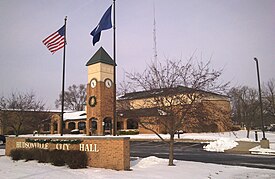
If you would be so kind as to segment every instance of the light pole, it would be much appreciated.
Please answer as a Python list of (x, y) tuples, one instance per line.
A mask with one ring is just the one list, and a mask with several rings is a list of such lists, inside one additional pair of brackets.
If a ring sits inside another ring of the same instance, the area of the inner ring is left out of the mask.
[(260, 107), (260, 115), (262, 124), (262, 128), (263, 136), (262, 140), (267, 140), (265, 136), (264, 122), (263, 119), (263, 108), (262, 101), (261, 92), (260, 79), (259, 70), (258, 59), (256, 58), (253, 59), (257, 62), (256, 63), (257, 74), (258, 82), (259, 93)]

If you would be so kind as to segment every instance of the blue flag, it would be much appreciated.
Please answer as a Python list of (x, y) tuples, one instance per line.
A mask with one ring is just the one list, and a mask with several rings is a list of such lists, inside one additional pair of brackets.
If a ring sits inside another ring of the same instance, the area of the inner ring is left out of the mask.
[(112, 5), (111, 5), (104, 14), (101, 19), (97, 26), (96, 26), (90, 34), (91, 35), (93, 36), (93, 45), (94, 45), (100, 40), (101, 32), (102, 30), (106, 30), (111, 28), (112, 26), (111, 17), (111, 13)]

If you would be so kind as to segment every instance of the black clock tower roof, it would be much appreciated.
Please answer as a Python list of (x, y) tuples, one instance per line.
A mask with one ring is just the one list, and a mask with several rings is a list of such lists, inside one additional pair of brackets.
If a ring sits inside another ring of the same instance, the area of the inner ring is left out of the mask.
[(104, 49), (105, 48), (101, 47), (99, 49), (91, 58), (86, 64), (86, 66), (92, 65), (98, 63), (103, 63), (115, 66), (116, 65), (113, 60), (110, 56)]

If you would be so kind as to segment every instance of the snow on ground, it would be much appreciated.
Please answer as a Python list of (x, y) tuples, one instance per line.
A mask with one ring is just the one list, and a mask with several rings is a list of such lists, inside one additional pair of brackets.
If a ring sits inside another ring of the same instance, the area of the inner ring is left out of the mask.
[[(118, 178), (120, 179), (129, 178), (133, 179), (137, 178), (150, 179), (175, 178), (174, 179), (182, 178), (203, 179), (201, 178), (222, 179), (243, 179), (247, 178), (252, 179), (270, 179), (275, 178), (275, 170), (250, 168), (246, 167), (221, 165), (197, 162), (179, 161), (175, 160), (176, 166), (168, 167), (168, 159), (162, 159), (152, 156), (141, 159), (137, 158), (131, 161), (131, 171), (119, 171), (95, 168), (79, 169), (70, 169), (65, 166), (63, 167), (58, 167), (47, 164), (42, 164), (35, 161), (26, 162), (22, 161), (15, 162), (10, 159), (10, 157), (4, 156), (5, 150), (0, 148), (0, 179), (35, 178), (46, 178), (44, 179), (64, 178), (68, 179), (73, 178), (81, 178), (106, 179), (114, 179)], [(217, 151), (221, 151), (236, 145), (235, 141), (242, 140), (254, 140), (254, 132), (250, 132), (250, 139), (246, 139), (246, 131), (236, 131), (238, 132), (210, 133), (191, 133), (181, 134), (180, 139), (197, 140), (212, 140), (209, 147), (212, 150)], [(271, 150), (275, 150), (275, 133), (266, 132), (266, 136), (270, 143)], [(127, 136), (133, 139), (159, 139), (156, 135), (151, 134), (147, 135), (142, 135)], [(161, 135), (168, 140), (169, 135)], [(262, 138), (260, 132), (258, 138)]]
[[(247, 131), (245, 130), (240, 130), (240, 131), (213, 133), (188, 133), (180, 134), (180, 139), (187, 140), (198, 140), (206, 142), (204, 143), (209, 143), (205, 148), (205, 150), (215, 152), (223, 152), (226, 150), (233, 148), (239, 144), (235, 141), (255, 141), (255, 131), (251, 131), (248, 139), (246, 136), (247, 136)], [(273, 132), (266, 132), (266, 137), (270, 142), (270, 150), (262, 149), (259, 147), (254, 148), (253, 151), (258, 153), (259, 154), (267, 154), (271, 152), (275, 154), (275, 133)], [(137, 135), (127, 135), (117, 136), (118, 138), (121, 137), (129, 137), (132, 139), (159, 139), (157, 135), (153, 134), (141, 134)], [(72, 135), (68, 134), (70, 135), (64, 135), (64, 138), (65, 137), (73, 138), (78, 137), (88, 138), (92, 136), (86, 136), (82, 134)], [(44, 137), (46, 136), (52, 138), (58, 138), (61, 136), (59, 135), (39, 135), (34, 137)], [(170, 136), (167, 134), (159, 134), (165, 139), (169, 139)], [(258, 141), (262, 139), (262, 132), (258, 131)], [(179, 135), (175, 135), (175, 139), (177, 139)], [(103, 137), (107, 137), (105, 136), (97, 136), (98, 138)], [(32, 137), (32, 135), (23, 135), (26, 136)]]
[[(224, 152), (224, 150), (228, 150), (238, 145), (236, 141), (255, 141), (255, 131), (251, 131), (249, 135), (249, 138), (245, 137), (247, 136), (247, 131), (245, 130), (241, 130), (239, 131), (228, 132), (214, 133), (188, 133), (180, 134), (180, 139), (191, 140), (197, 140), (204, 141), (209, 144), (205, 147), (205, 150), (209, 151)], [(265, 134), (267, 139), (270, 141), (270, 149), (268, 150), (259, 148), (255, 148), (257, 152), (261, 152), (258, 154), (267, 154), (267, 151), (275, 153), (275, 133), (273, 132), (266, 132)], [(131, 135), (127, 136), (133, 139), (158, 139), (157, 135), (151, 134), (141, 134), (139, 135), (135, 135), (131, 136)], [(161, 134), (161, 136), (165, 139), (169, 139), (169, 135), (167, 134)], [(262, 132), (258, 132), (258, 141), (262, 139)], [(176, 140), (177, 139), (177, 135), (175, 135)]]
[[(71, 179), (75, 178), (112, 179), (153, 179), (173, 178), (174, 179), (188, 178), (197, 179), (205, 179), (209, 178), (214, 179), (269, 179), (275, 178), (275, 170), (250, 168), (246, 167), (232, 166), (195, 162), (179, 161), (175, 160), (176, 166), (167, 166), (168, 162), (168, 159), (162, 159), (152, 156), (141, 159), (135, 158), (137, 159), (131, 162), (131, 171), (119, 171), (104, 169), (93, 168), (81, 169), (70, 169), (65, 166), (61, 167), (57, 167), (50, 164), (44, 164), (33, 161), (26, 162), (22, 160), (16, 162), (11, 160), (10, 157), (0, 156), (0, 175), (1, 179), (14, 179), (23, 178), (34, 179), (38, 178), (49, 179), (62, 178)], [(4, 149), (0, 149), (2, 154)]]
[[(188, 133), (180, 134), (180, 139), (202, 140), (217, 140), (221, 138), (221, 137), (226, 138), (230, 138), (239, 141), (255, 141), (255, 131), (251, 131), (249, 137), (250, 138), (246, 138), (246, 130), (242, 130), (238, 131), (223, 132), (217, 133)], [(158, 137), (154, 134), (142, 134), (138, 135), (130, 135), (126, 136), (129, 137), (132, 139), (158, 139)], [(275, 132), (266, 132), (266, 138), (271, 141), (274, 142), (275, 142)], [(169, 139), (169, 135), (167, 134), (161, 134), (161, 136), (165, 139)], [(258, 132), (258, 139), (260, 140), (262, 137), (262, 132)], [(175, 135), (176, 140), (177, 139), (177, 135)]]
[[(255, 131), (251, 131), (248, 139), (246, 136), (246, 130), (241, 130), (239, 131), (222, 132), (216, 133), (188, 133), (180, 134), (180, 139), (195, 140), (213, 141), (217, 140), (221, 138), (229, 138), (238, 141), (255, 141)], [(121, 137), (129, 137), (132, 139), (159, 139), (157, 135), (153, 134), (141, 134), (137, 135), (121, 135)], [(271, 143), (275, 143), (275, 132), (266, 132), (266, 137)], [(92, 137), (81, 134), (65, 134), (62, 136), (71, 138), (78, 137)], [(43, 134), (45, 135), (38, 134), (40, 135), (35, 135), (35, 137), (53, 137), (57, 138), (61, 136), (57, 134), (53, 135), (49, 135)], [(165, 139), (169, 139), (170, 136), (167, 134), (159, 134)], [(262, 139), (262, 132), (258, 131), (258, 140)], [(33, 135), (34, 134), (30, 134), (28, 135), (21, 135), (19, 136), (28, 137), (32, 137)], [(179, 138), (177, 137), (178, 135), (176, 133), (175, 138), (175, 139)], [(105, 136), (95, 136), (98, 137), (107, 137)]]

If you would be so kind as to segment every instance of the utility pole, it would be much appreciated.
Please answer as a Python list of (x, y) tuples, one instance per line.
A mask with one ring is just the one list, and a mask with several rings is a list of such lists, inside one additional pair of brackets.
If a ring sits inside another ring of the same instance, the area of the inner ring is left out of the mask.
[(260, 109), (260, 113), (262, 128), (263, 136), (263, 140), (266, 140), (264, 127), (263, 114), (263, 107), (262, 102), (261, 89), (260, 80), (259, 69), (258, 60), (259, 59), (255, 58), (254, 59), (256, 63), (257, 76), (258, 80), (258, 89), (259, 93)]
[(269, 143), (269, 139), (268, 141), (265, 135), (264, 123), (263, 116), (263, 106), (262, 102), (261, 89), (260, 82), (259, 67), (258, 60), (259, 59), (255, 58), (254, 59), (256, 63), (257, 74), (258, 82), (259, 93), (260, 109), (260, 114), (262, 125), (263, 138), (262, 139), (260, 142), (261, 149), (262, 148), (270, 148)]

